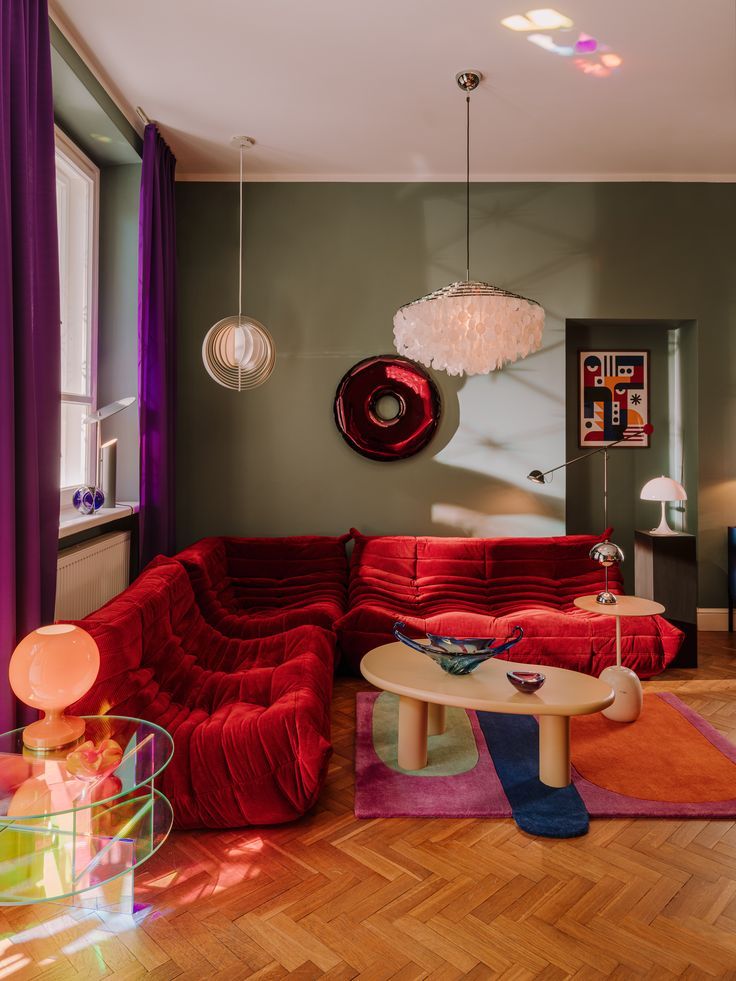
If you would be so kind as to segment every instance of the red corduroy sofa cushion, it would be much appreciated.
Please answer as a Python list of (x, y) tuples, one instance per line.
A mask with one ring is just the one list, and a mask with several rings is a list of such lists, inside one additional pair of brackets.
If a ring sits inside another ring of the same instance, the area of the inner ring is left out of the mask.
[[(427, 633), (505, 638), (517, 623), (525, 629), (525, 638), (504, 656), (507, 660), (558, 665), (596, 674), (615, 660), (615, 629), (613, 619), (583, 612), (573, 605), (575, 597), (600, 591), (605, 581), (602, 567), (589, 559), (590, 548), (604, 536), (566, 536), (546, 538), (482, 539), (391, 536), (365, 536), (352, 529), (355, 545), (350, 562), (349, 611), (335, 624), (343, 657), (348, 667), (357, 673), (362, 656), (374, 647), (391, 641), (394, 621), (403, 619), (412, 635), (421, 636)], [(624, 662), (644, 678), (660, 672), (674, 659), (682, 641), (682, 633), (661, 617), (622, 619)], [(611, 592), (622, 593), (620, 569), (608, 570)]]
[(187, 570), (204, 617), (226, 635), (242, 638), (265, 637), (301, 625), (315, 625), (330, 629), (346, 609), (348, 569), (345, 545), (350, 535), (339, 537), (315, 536), (298, 536), (279, 538), (239, 538), (231, 537), (205, 538), (174, 556)]
[(133, 716), (153, 722), (170, 731), (175, 743), (175, 756), (159, 780), (173, 806), (177, 828), (222, 828), (285, 822), (299, 817), (315, 803), (325, 777), (330, 753), (330, 714), (335, 644), (334, 633), (308, 624), (258, 641), (226, 637), (203, 619), (184, 567), (170, 559), (155, 560), (128, 590), (79, 623), (96, 639), (102, 660), (95, 687), (73, 708), (77, 713)]

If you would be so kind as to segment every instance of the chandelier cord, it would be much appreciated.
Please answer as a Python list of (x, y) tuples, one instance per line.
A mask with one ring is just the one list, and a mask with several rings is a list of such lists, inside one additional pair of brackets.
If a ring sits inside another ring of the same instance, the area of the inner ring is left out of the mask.
[(468, 94), (466, 97), (466, 281), (470, 282), (470, 277), (469, 273), (470, 269), (470, 97)]
[(240, 164), (239, 187), (239, 274), (238, 297), (238, 318), (239, 324), (242, 314), (242, 274), (243, 252), (243, 153), (244, 147), (241, 141), (240, 150)]

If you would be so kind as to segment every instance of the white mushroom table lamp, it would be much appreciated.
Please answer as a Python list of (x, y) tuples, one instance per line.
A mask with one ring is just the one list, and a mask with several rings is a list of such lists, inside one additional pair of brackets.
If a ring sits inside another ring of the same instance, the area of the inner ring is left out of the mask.
[(660, 524), (649, 532), (654, 535), (667, 536), (679, 534), (669, 526), (666, 515), (665, 506), (667, 502), (687, 500), (687, 495), (683, 486), (672, 478), (662, 475), (647, 482), (642, 489), (640, 496), (641, 500), (657, 501), (661, 503), (661, 517)]

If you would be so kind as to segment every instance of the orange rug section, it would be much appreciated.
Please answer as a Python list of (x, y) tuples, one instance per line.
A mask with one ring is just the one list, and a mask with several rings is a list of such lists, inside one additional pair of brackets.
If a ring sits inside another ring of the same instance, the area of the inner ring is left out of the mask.
[(573, 717), (571, 727), (571, 756), (573, 765), (586, 780), (610, 791), (645, 800), (687, 803), (726, 801), (736, 798), (736, 764), (730, 761), (697, 729), (671, 705), (653, 694), (645, 694), (642, 714), (635, 723), (614, 722), (599, 714)]

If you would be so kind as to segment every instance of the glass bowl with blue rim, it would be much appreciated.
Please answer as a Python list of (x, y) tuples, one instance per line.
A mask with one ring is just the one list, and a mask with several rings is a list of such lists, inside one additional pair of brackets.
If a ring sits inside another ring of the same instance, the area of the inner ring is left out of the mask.
[(393, 628), (393, 634), (400, 642), (417, 651), (428, 656), (448, 674), (457, 675), (467, 675), (485, 661), (507, 651), (523, 638), (523, 628), (517, 625), (507, 639), (495, 646), (496, 638), (464, 638), (427, 633), (429, 643), (423, 643), (407, 636), (403, 632), (407, 625), (402, 621), (395, 621)]

